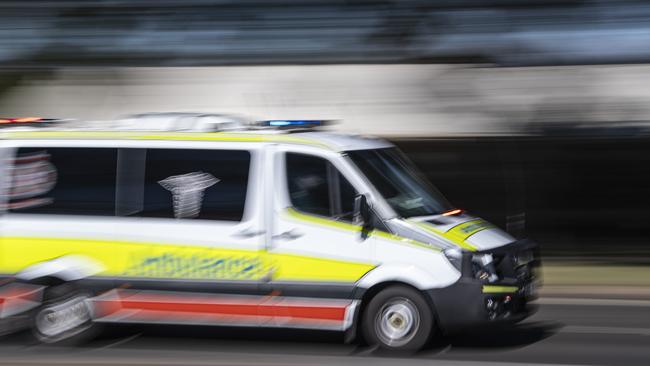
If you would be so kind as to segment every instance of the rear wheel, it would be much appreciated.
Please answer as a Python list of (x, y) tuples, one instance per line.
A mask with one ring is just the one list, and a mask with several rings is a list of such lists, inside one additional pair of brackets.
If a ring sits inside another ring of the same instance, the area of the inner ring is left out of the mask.
[(66, 283), (45, 288), (42, 305), (35, 310), (32, 317), (32, 333), (37, 340), (44, 343), (64, 343), (77, 344), (92, 338), (97, 330), (92, 321), (92, 311), (87, 300), (91, 297), (90, 294), (79, 291), (71, 284)]
[(376, 345), (384, 349), (398, 351), (417, 351), (425, 345), (432, 335), (434, 328), (434, 321), (433, 312), (426, 300), (419, 291), (405, 286), (391, 286), (380, 292), (370, 300), (362, 316), (362, 330), (365, 340), (372, 345)]

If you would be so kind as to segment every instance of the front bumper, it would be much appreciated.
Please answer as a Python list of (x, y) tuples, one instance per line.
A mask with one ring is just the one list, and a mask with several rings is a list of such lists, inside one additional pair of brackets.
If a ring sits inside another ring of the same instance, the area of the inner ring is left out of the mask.
[[(432, 289), (427, 292), (434, 307), (437, 315), (438, 324), (443, 331), (448, 333), (481, 327), (515, 323), (526, 318), (535, 312), (536, 306), (529, 303), (537, 297), (536, 290), (541, 284), (537, 274), (541, 264), (538, 244), (524, 240), (490, 251), (499, 261), (497, 269), (501, 280), (497, 283), (485, 283), (473, 277), (471, 266), (471, 255), (478, 253), (466, 253), (463, 259), (461, 279), (447, 288)], [(517, 264), (517, 256), (524, 252), (532, 253), (533, 259), (523, 265)]]
[(519, 286), (487, 286), (475, 280), (461, 278), (459, 281), (448, 287), (439, 289), (432, 289), (427, 292), (435, 308), (439, 327), (446, 333), (466, 330), (501, 324), (511, 324), (522, 320), (533, 314), (537, 308), (529, 302), (533, 299), (528, 292), (527, 288), (530, 284)]

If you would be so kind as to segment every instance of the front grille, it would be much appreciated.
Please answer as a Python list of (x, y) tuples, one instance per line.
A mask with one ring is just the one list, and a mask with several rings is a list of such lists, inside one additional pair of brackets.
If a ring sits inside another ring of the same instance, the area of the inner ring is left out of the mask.
[(517, 242), (506, 247), (493, 255), (496, 272), (501, 281), (512, 282), (523, 284), (538, 280), (536, 277), (536, 269), (540, 266), (541, 262), (539, 255), (539, 250), (537, 245), (527, 241), (525, 242)]

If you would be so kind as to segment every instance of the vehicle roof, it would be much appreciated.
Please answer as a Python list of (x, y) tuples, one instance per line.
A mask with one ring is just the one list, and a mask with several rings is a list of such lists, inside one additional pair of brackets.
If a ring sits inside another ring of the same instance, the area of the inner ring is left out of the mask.
[(139, 131), (113, 131), (44, 129), (0, 131), (0, 139), (19, 140), (49, 140), (53, 139), (86, 140), (154, 140), (183, 141), (247, 142), (265, 142), (286, 144), (309, 145), (335, 151), (345, 151), (384, 148), (394, 146), (384, 140), (370, 137), (338, 133), (316, 131), (302, 132), (291, 132), (272, 129), (217, 132)]

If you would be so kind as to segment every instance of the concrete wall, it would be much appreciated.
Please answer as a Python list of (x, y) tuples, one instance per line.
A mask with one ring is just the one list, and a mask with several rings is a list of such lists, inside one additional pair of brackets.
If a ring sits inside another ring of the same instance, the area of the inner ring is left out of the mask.
[(474, 67), (469, 65), (321, 65), (317, 66), (279, 66), (147, 68), (63, 68), (48, 74), (27, 74), (19, 85), (5, 91), (0, 101), (0, 116), (38, 115), (52, 117), (67, 117), (92, 120), (114, 118), (123, 114), (158, 111), (201, 111), (240, 114), (260, 119), (285, 118), (340, 119), (343, 123), (337, 128), (348, 131), (393, 136), (449, 135), (521, 132), (522, 127), (534, 122), (581, 121), (610, 121), (648, 118), (650, 65), (517, 68)]

